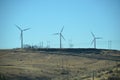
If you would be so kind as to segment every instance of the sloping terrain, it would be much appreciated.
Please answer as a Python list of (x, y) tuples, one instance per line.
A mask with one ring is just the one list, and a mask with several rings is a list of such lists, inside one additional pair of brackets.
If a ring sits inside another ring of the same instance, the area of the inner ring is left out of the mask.
[(86, 50), (75, 51), (67, 49), (68, 50), (58, 50), (54, 51), (50, 50), (46, 51), (47, 50), (36, 50), (38, 51), (32, 50), (0, 50), (0, 78), (3, 79), (3, 77), (7, 80), (91, 80), (94, 76), (94, 80), (108, 80), (108, 77), (113, 76), (120, 76), (120, 51), (108, 50), (90, 50), (92, 51)]

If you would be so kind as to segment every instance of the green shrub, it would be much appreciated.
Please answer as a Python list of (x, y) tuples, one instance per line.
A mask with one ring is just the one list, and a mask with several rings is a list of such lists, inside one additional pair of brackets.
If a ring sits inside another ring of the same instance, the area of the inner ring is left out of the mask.
[(7, 80), (7, 79), (4, 75), (0, 74), (0, 80)]
[(108, 77), (108, 80), (120, 80), (120, 77), (114, 76), (110, 77)]

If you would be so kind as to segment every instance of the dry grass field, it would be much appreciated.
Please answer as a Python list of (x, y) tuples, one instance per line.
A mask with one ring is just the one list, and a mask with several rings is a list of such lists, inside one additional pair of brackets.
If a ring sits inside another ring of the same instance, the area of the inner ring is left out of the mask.
[[(120, 76), (120, 51), (104, 51), (99, 54), (91, 53), (90, 54), (86, 53), (75, 54), (75, 53), (70, 54), (66, 52), (59, 52), (59, 54), (54, 52), (54, 53), (35, 51), (24, 51), (18, 50), (20, 51), (8, 50), (0, 50), (0, 74), (1, 78), (0, 80), (40, 80), (93, 80), (93, 76), (94, 76), (94, 80), (108, 80), (108, 77), (115, 76)], [(5, 79), (2, 78), (4, 75)]]

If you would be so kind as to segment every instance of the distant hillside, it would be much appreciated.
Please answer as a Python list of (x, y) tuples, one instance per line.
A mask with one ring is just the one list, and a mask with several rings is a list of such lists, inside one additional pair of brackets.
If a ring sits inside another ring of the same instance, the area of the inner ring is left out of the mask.
[(0, 50), (0, 80), (42, 80), (91, 80), (93, 76), (92, 76), (94, 71), (95, 73), (94, 80), (107, 80), (114, 77), (115, 76), (120, 76), (119, 74), (120, 72), (120, 51), (116, 50), (98, 49), (93, 49), (87, 48), (89, 49), (73, 48), (66, 48), (62, 49), (52, 48), (49, 49), (43, 48), (41, 49), (14, 49), (4, 50)]
[[(106, 60), (113, 60), (117, 61), (115, 60), (120, 61), (120, 57), (119, 54), (120, 56), (120, 51), (116, 50), (101, 49), (87, 48), (61, 48), (63, 49), (57, 48), (41, 48), (39, 49), (21, 49), (23, 50), (19, 49), (14, 50), (12, 51), (19, 52), (33, 52), (40, 53), (41, 52), (47, 54), (54, 54), (65, 55), (80, 56), (84, 57), (97, 59)], [(92, 55), (95, 54), (97, 55)]]
[(61, 53), (60, 54), (64, 53), (69, 54), (79, 54), (83, 53), (88, 54), (94, 53), (95, 54), (112, 54), (110, 53), (114, 54), (112, 53), (117, 54), (119, 54), (120, 52), (119, 50), (113, 50), (105, 49), (101, 49), (87, 48), (61, 48), (63, 49), (57, 48), (41, 48), (37, 49), (21, 49), (23, 50), (19, 49), (13, 49), (13, 51), (21, 51), (26, 52), (24, 51), (33, 52), (45, 52), (53, 54), (53, 53), (57, 54)]

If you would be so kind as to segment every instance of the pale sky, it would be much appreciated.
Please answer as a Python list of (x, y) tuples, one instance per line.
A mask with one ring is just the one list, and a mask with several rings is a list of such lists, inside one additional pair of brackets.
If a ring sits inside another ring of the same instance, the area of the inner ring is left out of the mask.
[(20, 31), (16, 28), (15, 23), (23, 29), (28, 28), (32, 28), (29, 30), (24, 32), (24, 44), (35, 45), (39, 45), (42, 41), (45, 48), (46, 47), (48, 40), (50, 43), (50, 47), (56, 48), (59, 47), (59, 36), (52, 34), (55, 33), (60, 32), (61, 29), (64, 25), (64, 29), (62, 33), (66, 40), (62, 40), (62, 43), (64, 48), (68, 48), (70, 42), (75, 46), (73, 47), (82, 48), (92, 48), (93, 46), (94, 45), (90, 45), (93, 38), (91, 34), (92, 31), (94, 33), (96, 37), (102, 37), (102, 39), (97, 40), (97, 48), (103, 48), (107, 49), (108, 47), (108, 40), (111, 40), (111, 48), (120, 50), (120, 4), (120, 0), (0, 0), (0, 37), (1, 35), (0, 42), (0, 48), (2, 49), (15, 48), (19, 48), (20, 46)]

